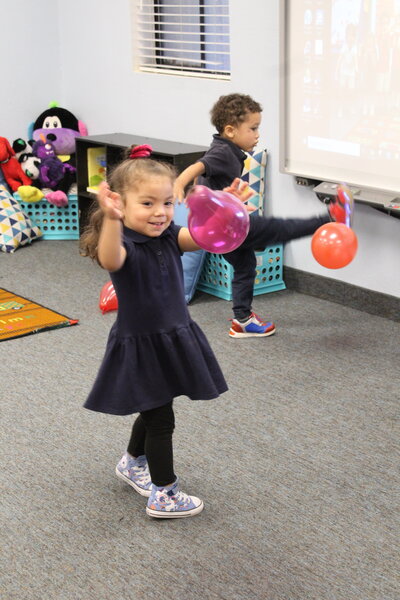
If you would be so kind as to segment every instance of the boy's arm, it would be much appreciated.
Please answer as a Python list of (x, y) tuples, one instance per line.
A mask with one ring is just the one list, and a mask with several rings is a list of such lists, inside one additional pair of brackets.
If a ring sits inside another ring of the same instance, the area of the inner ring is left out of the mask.
[(183, 199), (185, 195), (185, 190), (186, 186), (190, 183), (197, 177), (201, 175), (205, 172), (205, 167), (201, 160), (187, 167), (184, 171), (183, 170), (177, 178), (174, 185), (174, 197), (178, 200), (179, 204)]

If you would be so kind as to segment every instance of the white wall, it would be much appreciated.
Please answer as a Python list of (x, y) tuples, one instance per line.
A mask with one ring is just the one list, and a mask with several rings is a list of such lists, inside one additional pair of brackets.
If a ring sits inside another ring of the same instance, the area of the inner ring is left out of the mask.
[(5, 137), (11, 142), (18, 137), (26, 138), (29, 125), (46, 109), (51, 101), (57, 101), (61, 104), (60, 92), (61, 82), (59, 77), (60, 63), (58, 22), (57, 18), (58, 6), (53, 0), (42, 0), (35, 2), (28, 0), (0, 0), (0, 20), (1, 24), (0, 47), (1, 65), (0, 122), (0, 136)]
[[(227, 82), (172, 76), (134, 73), (132, 66), (130, 0), (72, 0), (55, 2), (50, 0), (32, 3), (28, 0), (8, 4), (6, 12), (11, 15), (14, 31), (10, 38), (16, 38), (21, 28), (17, 7), (23, 5), (24, 15), (44, 12), (30, 21), (24, 17), (24, 34), (34, 22), (34, 29), (42, 34), (41, 19), (45, 19), (45, 27), (55, 27), (45, 39), (45, 50), (53, 52), (49, 64), (56, 82), (52, 87), (59, 92), (59, 103), (72, 111), (89, 126), (89, 134), (123, 132), (170, 140), (208, 145), (214, 132), (209, 122), (209, 110), (219, 95), (236, 91), (250, 94), (262, 104), (264, 109), (260, 145), (269, 149), (267, 197), (269, 213), (279, 216), (306, 216), (324, 212), (325, 208), (310, 191), (296, 187), (293, 178), (279, 173), (279, 3), (275, 0), (253, 0), (249, 3), (238, 0), (231, 0), (231, 28), (232, 80)], [(332, 271), (320, 267), (310, 254), (310, 238), (286, 244), (284, 264), (373, 290), (400, 297), (399, 241), (400, 221), (365, 206), (357, 205), (354, 228), (359, 239), (359, 251), (353, 262), (344, 269)], [(37, 88), (33, 90), (35, 101), (26, 91), (26, 80), (31, 81), (32, 59), (28, 62), (24, 52), (18, 52), (18, 68), (23, 84), (13, 87), (9, 107), (12, 115), (9, 131), (29, 114), (36, 114), (35, 107), (47, 94)], [(43, 48), (38, 41), (35, 57), (43, 56)], [(15, 129), (16, 137), (21, 134)]]

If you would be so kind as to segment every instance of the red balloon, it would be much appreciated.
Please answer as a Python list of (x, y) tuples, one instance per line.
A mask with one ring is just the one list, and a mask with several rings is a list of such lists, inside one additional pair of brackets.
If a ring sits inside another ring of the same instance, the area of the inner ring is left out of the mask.
[(312, 253), (316, 261), (323, 266), (330, 269), (338, 269), (346, 266), (352, 261), (357, 251), (358, 245), (357, 237), (353, 230), (342, 223), (332, 222), (323, 225), (317, 229), (312, 238), (311, 247)]
[(227, 253), (232, 251), (242, 244), (248, 233), (250, 221), (248, 211), (241, 201), (231, 194), (227, 192), (211, 190), (205, 186), (198, 185), (187, 195), (187, 204), (189, 208), (188, 226), (191, 236), (200, 247), (212, 253)]
[(111, 281), (105, 283), (102, 288), (100, 294), (99, 307), (103, 314), (106, 312), (118, 309), (118, 303), (116, 294), (113, 285)]

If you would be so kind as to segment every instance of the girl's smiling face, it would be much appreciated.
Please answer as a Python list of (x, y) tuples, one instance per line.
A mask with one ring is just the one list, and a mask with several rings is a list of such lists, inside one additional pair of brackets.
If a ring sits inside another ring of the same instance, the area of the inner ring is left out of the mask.
[(173, 183), (169, 177), (156, 175), (148, 177), (139, 183), (137, 188), (133, 188), (126, 192), (123, 223), (129, 228), (137, 232), (150, 237), (157, 237), (169, 227), (174, 215), (174, 206)]

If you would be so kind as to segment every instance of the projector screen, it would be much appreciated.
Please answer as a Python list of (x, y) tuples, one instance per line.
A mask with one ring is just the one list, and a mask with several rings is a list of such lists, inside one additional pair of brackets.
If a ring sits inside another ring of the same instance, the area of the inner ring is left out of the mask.
[(351, 185), (396, 193), (400, 193), (400, 0), (283, 0), (281, 6), (282, 113), (281, 124), (281, 172), (323, 181), (345, 182)]

